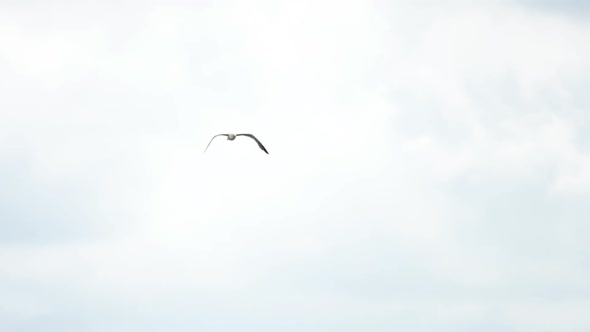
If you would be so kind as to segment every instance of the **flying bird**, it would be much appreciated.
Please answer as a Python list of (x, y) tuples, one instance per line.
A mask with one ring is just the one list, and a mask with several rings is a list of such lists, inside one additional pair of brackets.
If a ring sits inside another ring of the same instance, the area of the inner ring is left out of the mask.
[(265, 147), (263, 145), (254, 135), (245, 133), (239, 134), (234, 134), (228, 133), (230, 134), (218, 134), (214, 136), (213, 137), (210, 141), (203, 153), (205, 153), (207, 150), (209, 146), (214, 139), (219, 136), (226, 136), (228, 140), (232, 141), (238, 136), (246, 136), (252, 138), (258, 144), (259, 148), (265, 152), (267, 154), (269, 154)]

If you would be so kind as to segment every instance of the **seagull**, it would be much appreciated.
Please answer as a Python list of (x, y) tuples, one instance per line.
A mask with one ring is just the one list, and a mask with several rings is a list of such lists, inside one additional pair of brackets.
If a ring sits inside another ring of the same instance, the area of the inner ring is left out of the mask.
[(228, 140), (232, 141), (238, 136), (246, 136), (251, 138), (256, 141), (256, 142), (261, 150), (262, 150), (267, 154), (269, 154), (265, 147), (262, 144), (254, 135), (245, 133), (239, 134), (234, 134), (230, 133), (228, 134), (218, 134), (214, 136), (213, 137), (210, 141), (203, 153), (204, 154), (207, 150), (209, 146), (214, 139), (219, 136), (226, 136)]

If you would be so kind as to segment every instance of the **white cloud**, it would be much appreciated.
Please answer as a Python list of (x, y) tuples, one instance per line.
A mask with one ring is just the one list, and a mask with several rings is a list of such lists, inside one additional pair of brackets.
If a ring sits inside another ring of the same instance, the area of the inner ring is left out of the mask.
[[(203, 2), (76, 5), (56, 3), (51, 12), (39, 3), (5, 6), (0, 22), (1, 86), (8, 93), (0, 102), (0, 161), (7, 186), (0, 191), (3, 199), (0, 245), (0, 294), (0, 323), (13, 330), (47, 327), (63, 330), (165, 330), (175, 323), (177, 330), (291, 329), (322, 330), (473, 330), (585, 329), (590, 325), (578, 315), (590, 307), (587, 296), (589, 271), (584, 264), (588, 187), (588, 153), (579, 143), (583, 123), (588, 119), (584, 86), (590, 68), (587, 23), (507, 4), (435, 6), (405, 2)], [(252, 131), (263, 141), (271, 155), (262, 154), (251, 140), (215, 141), (204, 156), (202, 152), (212, 134), (226, 131)], [(31, 229), (52, 229), (53, 233), (32, 240), (25, 235), (7, 242), (18, 219)], [(37, 196), (9, 194), (24, 188), (38, 192)], [(66, 316), (74, 314), (81, 319), (68, 325)]]

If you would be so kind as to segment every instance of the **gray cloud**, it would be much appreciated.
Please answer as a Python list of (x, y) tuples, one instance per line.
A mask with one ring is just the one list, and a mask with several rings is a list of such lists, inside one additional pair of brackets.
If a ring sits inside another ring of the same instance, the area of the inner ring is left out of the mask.
[(93, 215), (92, 208), (88, 205), (88, 201), (93, 201), (92, 197), (84, 197), (80, 190), (64, 188), (63, 186), (55, 187), (41, 184), (30, 177), (26, 170), (26, 164), (12, 161), (7, 165), (3, 164), (0, 170), (4, 179), (0, 195), (1, 200), (0, 211), (3, 217), (0, 223), (2, 230), (0, 241), (5, 244), (10, 243), (17, 244), (34, 243), (70, 239), (82, 240), (92, 233)]
[(518, 0), (514, 3), (520, 4), (528, 8), (540, 10), (547, 13), (554, 14), (564, 14), (573, 17), (579, 17), (583, 18), (590, 13), (590, 6), (587, 1), (579, 0), (569, 0), (565, 1), (547, 0), (536, 1), (526, 0)]

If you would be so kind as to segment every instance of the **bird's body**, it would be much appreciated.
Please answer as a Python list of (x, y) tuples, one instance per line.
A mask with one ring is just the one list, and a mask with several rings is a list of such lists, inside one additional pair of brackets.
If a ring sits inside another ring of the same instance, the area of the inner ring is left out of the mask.
[(229, 133), (225, 134), (218, 134), (213, 136), (203, 153), (205, 153), (207, 150), (209, 146), (214, 139), (219, 136), (226, 136), (228, 140), (232, 141), (236, 139), (236, 137), (241, 136), (246, 136), (251, 138), (256, 141), (256, 142), (261, 150), (262, 150), (267, 154), (269, 154), (265, 147), (262, 144), (254, 135), (250, 134), (242, 133), (244, 134), (238, 134)]

